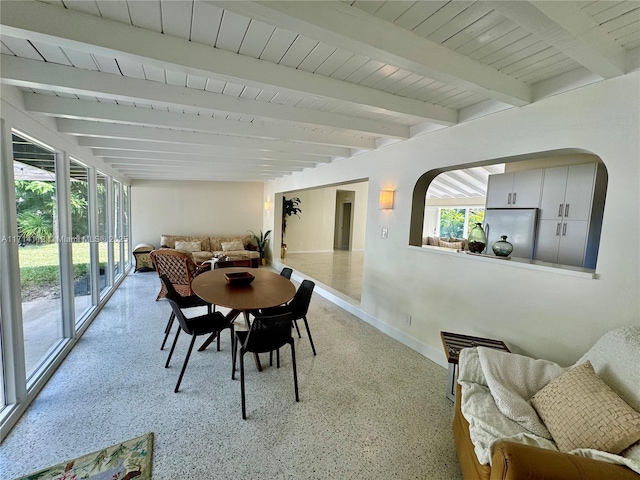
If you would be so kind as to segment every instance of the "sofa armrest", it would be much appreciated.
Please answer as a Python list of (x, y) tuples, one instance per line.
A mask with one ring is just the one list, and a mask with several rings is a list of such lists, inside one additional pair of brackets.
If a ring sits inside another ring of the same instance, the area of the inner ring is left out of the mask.
[(494, 448), (491, 466), (491, 480), (604, 480), (638, 480), (638, 475), (626, 467), (584, 457), (512, 442), (505, 441), (497, 444)]

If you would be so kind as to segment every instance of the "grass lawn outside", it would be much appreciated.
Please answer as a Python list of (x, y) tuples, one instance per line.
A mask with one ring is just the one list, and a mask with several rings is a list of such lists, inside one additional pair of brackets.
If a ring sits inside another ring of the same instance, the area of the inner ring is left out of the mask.
[[(46, 296), (52, 293), (59, 292), (59, 260), (57, 243), (29, 245), (19, 248), (19, 255), (20, 275), (23, 300)], [(74, 281), (88, 275), (90, 268), (90, 243), (72, 243), (72, 254), (74, 273)], [(103, 269), (106, 264), (107, 254), (107, 243), (99, 243), (99, 258), (105, 260), (99, 264)]]

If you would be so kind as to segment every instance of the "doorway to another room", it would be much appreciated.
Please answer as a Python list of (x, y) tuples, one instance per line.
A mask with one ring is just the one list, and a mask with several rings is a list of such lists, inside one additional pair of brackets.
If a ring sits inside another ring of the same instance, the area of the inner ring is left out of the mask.
[(321, 283), (354, 301), (360, 302), (361, 298), (368, 189), (368, 180), (353, 183), (285, 193), (285, 198), (297, 197), (301, 199), (299, 216), (288, 217), (286, 234), (287, 252), (282, 262), (301, 274)]

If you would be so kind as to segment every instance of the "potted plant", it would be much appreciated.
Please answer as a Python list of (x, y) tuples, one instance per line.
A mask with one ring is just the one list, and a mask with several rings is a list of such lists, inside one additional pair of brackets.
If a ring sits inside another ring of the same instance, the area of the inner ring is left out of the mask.
[(266, 261), (265, 260), (265, 251), (268, 240), (271, 230), (268, 230), (264, 235), (261, 229), (260, 231), (260, 235), (255, 234), (252, 230), (247, 230), (253, 235), (253, 239), (255, 242), (259, 252), (262, 264), (265, 265)]
[(285, 242), (285, 238), (287, 222), (287, 218), (292, 215), (295, 215), (299, 217), (299, 213), (301, 213), (301, 209), (299, 207), (301, 200), (297, 197), (293, 197), (289, 199), (283, 196), (283, 202), (282, 225), (282, 240), (281, 257), (285, 258), (286, 254), (286, 250), (287, 246)]

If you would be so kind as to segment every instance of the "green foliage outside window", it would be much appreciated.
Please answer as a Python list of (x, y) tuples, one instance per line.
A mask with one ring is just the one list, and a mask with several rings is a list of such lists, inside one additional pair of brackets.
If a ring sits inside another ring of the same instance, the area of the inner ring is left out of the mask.
[[(463, 238), (467, 236), (468, 232), (475, 223), (483, 223), (484, 219), (484, 208), (464, 208), (452, 209), (442, 208), (440, 211), (440, 218), (439, 233), (440, 237), (444, 237)], [(467, 227), (465, 230), (465, 216), (467, 216)]]
[(465, 209), (440, 209), (440, 237), (449, 237), (462, 238), (464, 231)]

